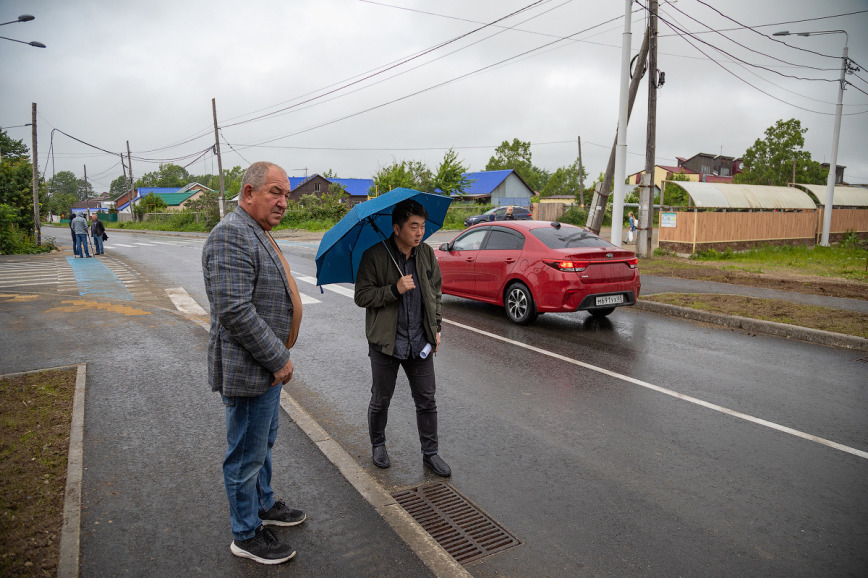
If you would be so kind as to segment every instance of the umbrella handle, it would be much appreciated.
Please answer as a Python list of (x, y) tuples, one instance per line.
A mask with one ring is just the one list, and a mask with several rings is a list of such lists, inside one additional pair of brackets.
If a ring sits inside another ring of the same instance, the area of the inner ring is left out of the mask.
[(377, 226), (375, 222), (372, 218), (368, 218), (369, 222), (372, 226), (375, 231), (381, 237), (381, 241), (386, 249), (387, 252), (399, 273), (402, 278), (405, 274), (401, 269), (386, 243), (386, 240), (384, 235)]

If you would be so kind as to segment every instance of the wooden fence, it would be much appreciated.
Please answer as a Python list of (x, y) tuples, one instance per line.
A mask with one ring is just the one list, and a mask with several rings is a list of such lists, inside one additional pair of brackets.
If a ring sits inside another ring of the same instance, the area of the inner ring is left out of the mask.
[[(780, 244), (800, 242), (815, 243), (819, 238), (822, 227), (822, 209), (796, 212), (664, 212), (659, 233), (659, 246), (682, 252), (695, 252), (697, 248), (745, 248), (762, 243), (775, 243)], [(868, 233), (868, 209), (834, 209), (829, 237), (835, 235), (839, 237), (848, 232)], [(674, 226), (663, 226), (674, 215)]]

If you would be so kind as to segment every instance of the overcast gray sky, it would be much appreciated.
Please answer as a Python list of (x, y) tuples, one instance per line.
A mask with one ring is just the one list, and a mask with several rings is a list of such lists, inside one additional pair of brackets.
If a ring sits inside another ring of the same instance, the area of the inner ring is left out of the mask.
[[(57, 132), (52, 135), (52, 128), (109, 151), (122, 152), (129, 139), (136, 178), (170, 160), (196, 174), (216, 173), (216, 157), (208, 149), (214, 142), (211, 99), (216, 97), (224, 169), (262, 159), (279, 163), (294, 177), (332, 169), (343, 177), (367, 178), (395, 160), (421, 160), (434, 170), (450, 146), (472, 170), (482, 170), (498, 143), (515, 138), (532, 142), (533, 164), (551, 171), (575, 161), (581, 135), (583, 160), (591, 179), (604, 170), (616, 129), (624, 2), (591, 0), (385, 0), (381, 3), (356, 0), (151, 0), (143, 3), (96, 0), (1, 0), (0, 22), (31, 13), (37, 20), (0, 27), (2, 36), (47, 44), (46, 49), (0, 40), (0, 127), (30, 123), (32, 101), (38, 103), (39, 170), (86, 172), (97, 191), (104, 191), (121, 172), (119, 157), (93, 149)], [(793, 49), (756, 32), (842, 30), (849, 32), (849, 54), (859, 65), (868, 66), (868, 0), (701, 0), (661, 3), (661, 18), (696, 35), (692, 46), (660, 21), (659, 66), (667, 80), (658, 93), (657, 162), (665, 165), (700, 152), (739, 156), (778, 119), (798, 118), (806, 129), (806, 149), (820, 162), (829, 160), (843, 35), (780, 38)], [(850, 183), (868, 183), (868, 69), (848, 77), (838, 161)], [(644, 168), (647, 85), (643, 81), (628, 131), (628, 174)], [(634, 4), (632, 47), (637, 52), (645, 25), (644, 1)], [(708, 7), (755, 29), (724, 32), (731, 39), (706, 31), (739, 26)], [(30, 127), (8, 129), (9, 135), (30, 144)], [(475, 32), (478, 28), (529, 6), (526, 10)], [(816, 20), (772, 26), (765, 25), (804, 19)]]

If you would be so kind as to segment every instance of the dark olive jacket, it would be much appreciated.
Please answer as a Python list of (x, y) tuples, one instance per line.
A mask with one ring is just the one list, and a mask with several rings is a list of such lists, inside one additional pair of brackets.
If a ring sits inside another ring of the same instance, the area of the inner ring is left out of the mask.
[[(356, 279), (354, 300), (358, 306), (366, 308), (366, 335), (369, 343), (386, 355), (393, 355), (396, 336), (399, 307), (399, 293), (397, 289), (397, 283), (401, 275), (388, 253), (383, 243), (378, 243), (365, 252), (362, 257)], [(441, 320), (441, 291), (442, 279), (441, 272), (432, 248), (424, 242), (416, 248), (416, 268), (419, 285), (416, 289), (421, 291), (423, 308), (424, 329), (427, 340), (433, 345), (437, 343), (436, 336), (440, 330)], [(392, 251), (396, 251), (391, 239), (387, 242)]]

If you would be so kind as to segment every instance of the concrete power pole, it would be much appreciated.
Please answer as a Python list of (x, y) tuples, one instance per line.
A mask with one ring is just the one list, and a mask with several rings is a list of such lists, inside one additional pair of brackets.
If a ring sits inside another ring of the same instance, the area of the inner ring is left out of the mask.
[[(599, 234), (613, 181), (615, 162), (615, 152), (617, 141), (616, 135), (610, 154), (603, 182), (596, 187), (591, 202), (586, 226), (595, 233)], [(629, 90), (628, 121), (631, 113), (640, 82), (645, 73), (649, 39), (647, 30), (639, 52), (634, 59), (635, 64)]]
[(86, 165), (83, 165), (83, 169), (85, 188), (84, 188), (86, 211), (89, 217), (90, 211), (88, 200), (88, 185), (86, 169)]
[(648, 86), (648, 107), (646, 141), (646, 153), (645, 174), (647, 178), (647, 186), (640, 187), (639, 209), (638, 213), (639, 229), (636, 240), (638, 257), (650, 257), (653, 251), (652, 242), (654, 208), (654, 189), (656, 156), (656, 108), (658, 81), (657, 60), (657, 20), (658, 0), (649, 0), (649, 11), (648, 33), (649, 41), (648, 66), (649, 81)]
[(212, 97), (212, 109), (213, 113), (216, 151), (218, 161), (219, 181), (220, 192), (219, 197), (219, 215), (221, 220), (225, 217), (225, 198), (224, 179), (222, 167), (222, 161), (219, 141), (216, 108), (216, 99)]
[(41, 245), (41, 236), (40, 213), (38, 189), (38, 164), (37, 141), (37, 104), (32, 102), (32, 155), (33, 159), (32, 176), (33, 210), (34, 222), (34, 234), (37, 245)]
[(129, 141), (126, 141), (127, 149), (128, 152), (127, 157), (129, 165), (129, 177), (131, 198), (130, 201), (130, 207), (131, 217), (134, 217), (135, 199), (136, 194), (134, 181), (133, 176), (131, 156), (129, 144)]
[(581, 141), (581, 137), (578, 135), (578, 150), (579, 172), (579, 181), (580, 203), (580, 207), (584, 209), (584, 181), (582, 159)]

